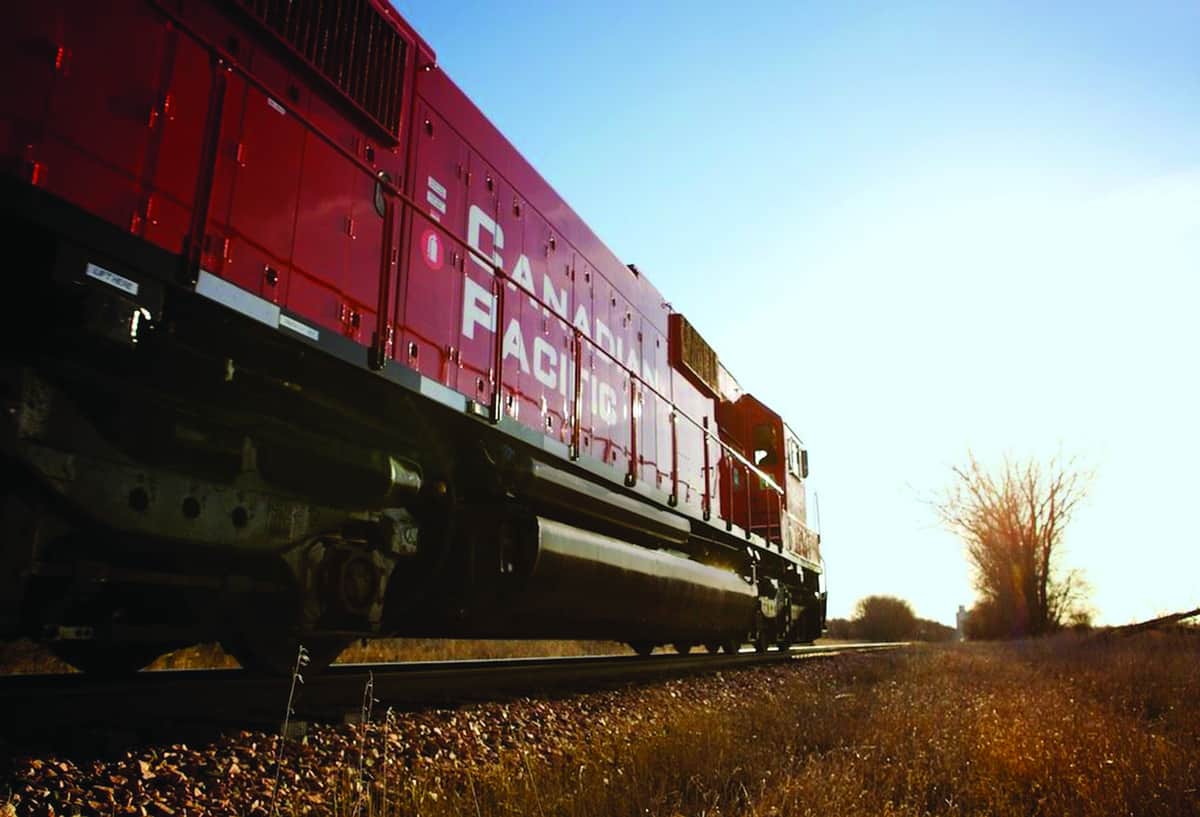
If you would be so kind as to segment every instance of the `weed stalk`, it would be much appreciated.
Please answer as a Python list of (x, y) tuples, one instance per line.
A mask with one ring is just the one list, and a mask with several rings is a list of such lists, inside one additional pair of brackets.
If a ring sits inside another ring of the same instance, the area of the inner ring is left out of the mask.
[(291, 717), (294, 713), (294, 702), (297, 686), (304, 683), (301, 670), (309, 664), (309, 653), (301, 643), (298, 647), (296, 660), (293, 670), (285, 714), (281, 727), (280, 735), (276, 743), (275, 764), (275, 774), (272, 795), (270, 816), (275, 817), (278, 805), (278, 798), (283, 756), (283, 747), (286, 739)]

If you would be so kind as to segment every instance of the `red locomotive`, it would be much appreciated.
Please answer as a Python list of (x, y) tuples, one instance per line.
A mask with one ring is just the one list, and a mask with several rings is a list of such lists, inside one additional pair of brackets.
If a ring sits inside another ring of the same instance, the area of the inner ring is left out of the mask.
[(806, 451), (779, 415), (739, 387), (707, 343), (634, 266), (622, 264), (437, 66), (432, 48), (380, 0), (111, 0), (49, 0), (13, 6), (3, 29), (0, 139), (2, 225), (11, 261), (3, 332), (4, 492), (0, 635), (36, 637), (84, 670), (115, 671), (136, 667), (177, 644), (219, 639), (248, 667), (288, 666), (300, 640), (320, 663), (354, 638), (397, 634), (618, 639), (643, 652), (657, 645), (724, 647), (812, 640), (823, 630), (825, 605), (817, 536), (805, 526)]

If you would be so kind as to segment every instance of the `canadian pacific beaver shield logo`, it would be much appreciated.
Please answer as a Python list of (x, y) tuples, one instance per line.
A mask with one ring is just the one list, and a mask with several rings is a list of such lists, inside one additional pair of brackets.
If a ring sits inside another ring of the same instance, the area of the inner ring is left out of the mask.
[(444, 263), (444, 243), (438, 232), (431, 228), (425, 230), (420, 239), (421, 254), (427, 266), (434, 271), (440, 270)]

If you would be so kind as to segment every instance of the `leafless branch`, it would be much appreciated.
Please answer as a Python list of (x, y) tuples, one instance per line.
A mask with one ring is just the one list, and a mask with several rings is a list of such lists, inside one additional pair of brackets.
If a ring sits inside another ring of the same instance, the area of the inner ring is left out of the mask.
[(962, 539), (981, 603), (987, 604), (1011, 634), (1041, 633), (1058, 627), (1080, 601), (1085, 586), (1076, 572), (1063, 573), (1059, 567), (1064, 529), (1086, 492), (1091, 476), (1073, 461), (1055, 457), (1043, 465), (1033, 458), (1022, 463), (1007, 457), (995, 473), (984, 468), (970, 451), (965, 465), (952, 468), (952, 485), (934, 506), (943, 524)]

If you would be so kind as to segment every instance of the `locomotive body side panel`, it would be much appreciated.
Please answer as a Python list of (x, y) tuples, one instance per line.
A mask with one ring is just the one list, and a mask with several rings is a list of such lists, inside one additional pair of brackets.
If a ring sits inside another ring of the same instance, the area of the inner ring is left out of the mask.
[[(91, 5), (67, 13), (51, 4), (28, 4), (7, 32), (18, 39), (6, 48), (6, 58), (17, 61), (4, 72), (10, 77), (11, 123), (10, 160), (33, 182), (140, 236), (144, 228), (147, 161), (154, 133), (152, 126), (164, 56), (164, 30), (139, 0), (121, 0), (109, 7)], [(139, 48), (121, 47), (129, 41), (138, 42)]]
[[(437, 299), (441, 308), (460, 309), (461, 321), (437, 319), (439, 327), (448, 323), (455, 328), (440, 346), (460, 348), (465, 367), (476, 373), (457, 389), (469, 398), (479, 400), (480, 352), (494, 345), (493, 330), (500, 333), (504, 390), (502, 402), (506, 414), (558, 441), (565, 441), (573, 414), (575, 367), (579, 363), (579, 451), (609, 467), (614, 481), (624, 482), (627, 474), (667, 491), (659, 476), (670, 473), (671, 439), (670, 411), (659, 410), (672, 401), (674, 386), (663, 346), (666, 327), (665, 302), (649, 282), (622, 265), (452, 82), (436, 67), (417, 76), (418, 101), (468, 147), (471, 159), (465, 192), (468, 217), (459, 238), (475, 251), (467, 256), (461, 300), (443, 286)], [(499, 319), (488, 262), (500, 267), (509, 278), (502, 301), (503, 316)], [(694, 435), (692, 456), (684, 456), (688, 465), (701, 458), (699, 436)], [(684, 482), (693, 494), (701, 479), (693, 476)], [(636, 442), (647, 422), (651, 424), (640, 450)], [(646, 346), (647, 335), (658, 340), (653, 354)], [(416, 323), (428, 313), (409, 310)], [(658, 471), (643, 475), (646, 460)], [(648, 391), (651, 411), (642, 417)], [(442, 203), (454, 209), (449, 197)]]
[(145, 229), (145, 237), (155, 244), (175, 253), (182, 253), (188, 233), (199, 181), (198, 171), (213, 77), (208, 54), (194, 40), (170, 30), (167, 37), (168, 66), (164, 84), (167, 89), (161, 99), (157, 122), (160, 129), (152, 193), (157, 199)]
[[(452, 340), (461, 324), (450, 304), (459, 302), (473, 272), (456, 240), (466, 231), (466, 181), (470, 171), (470, 157), (464, 143), (446, 123), (422, 101), (415, 109), (415, 165), (410, 183), (412, 195), (432, 220), (428, 221), (409, 213), (404, 216), (411, 237), (402, 276), (401, 343), (396, 351), (396, 359), (427, 377), (453, 387), (460, 386), (451, 365)], [(489, 354), (477, 344), (461, 344), (467, 374), (474, 384), (473, 399), (490, 401), (492, 384)]]

